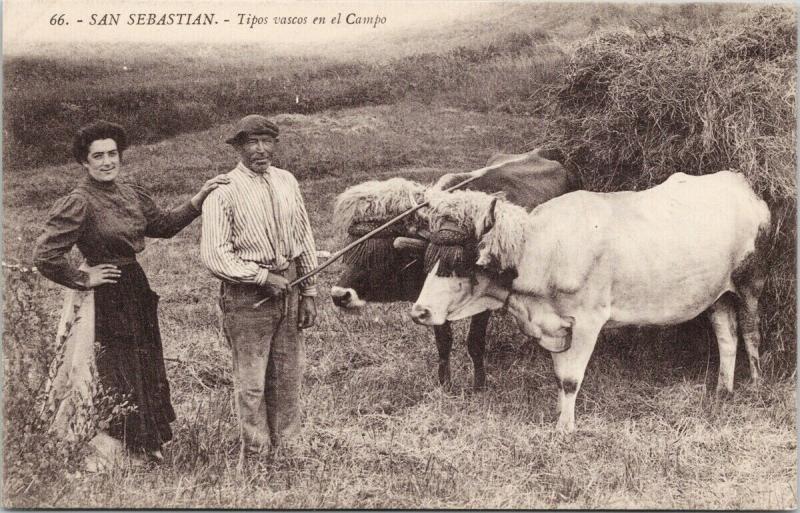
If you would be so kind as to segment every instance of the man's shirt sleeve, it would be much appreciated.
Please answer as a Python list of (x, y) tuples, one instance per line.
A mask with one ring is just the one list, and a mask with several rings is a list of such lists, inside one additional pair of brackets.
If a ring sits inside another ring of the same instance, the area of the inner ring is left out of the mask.
[[(301, 276), (315, 269), (318, 265), (315, 242), (313, 236), (310, 223), (299, 186), (295, 183), (297, 207), (295, 214), (294, 224), (296, 241), (300, 248), (300, 254), (297, 260), (298, 271)], [(315, 296), (318, 294), (317, 285), (317, 277), (315, 276), (303, 281), (299, 284), (301, 295), (308, 296)]]
[(256, 263), (245, 261), (235, 255), (233, 244), (233, 234), (231, 213), (222, 194), (214, 190), (203, 203), (202, 212), (201, 260), (211, 273), (223, 280), (241, 283), (257, 283), (261, 285), (265, 283), (268, 271), (259, 267)]

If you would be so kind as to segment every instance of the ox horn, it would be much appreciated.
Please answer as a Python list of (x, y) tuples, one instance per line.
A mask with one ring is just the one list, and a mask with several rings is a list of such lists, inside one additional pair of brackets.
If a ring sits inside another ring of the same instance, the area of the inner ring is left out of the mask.
[(393, 243), (394, 249), (415, 249), (422, 250), (427, 246), (427, 242), (420, 239), (399, 236), (394, 239)]

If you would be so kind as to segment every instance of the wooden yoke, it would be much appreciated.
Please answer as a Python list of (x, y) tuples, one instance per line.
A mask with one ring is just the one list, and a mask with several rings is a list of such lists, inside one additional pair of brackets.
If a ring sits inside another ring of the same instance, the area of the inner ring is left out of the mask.
[[(430, 204), (426, 201), (402, 213), (349, 244), (342, 249), (336, 252), (324, 263), (308, 273), (289, 283), (288, 287), (293, 287), (305, 280), (317, 274), (343, 256), (347, 251), (364, 242), (383, 230), (405, 218), (424, 207)], [(483, 176), (487, 172), (491, 170), (502, 166), (504, 164), (496, 164), (473, 171), (474, 175), (457, 184), (443, 190), (443, 192), (449, 192), (464, 186), (474, 181)], [(253, 308), (256, 308), (271, 298), (265, 298), (253, 304)]]

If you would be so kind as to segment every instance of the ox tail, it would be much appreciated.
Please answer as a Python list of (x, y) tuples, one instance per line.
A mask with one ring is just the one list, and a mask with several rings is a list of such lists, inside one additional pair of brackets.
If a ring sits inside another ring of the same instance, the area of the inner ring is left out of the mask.
[[(767, 203), (762, 199), (753, 191), (752, 196), (751, 207), (754, 218), (757, 222), (757, 231), (756, 238), (754, 242), (754, 253), (761, 262), (765, 264), (772, 257), (774, 243), (777, 239), (778, 234), (773, 232), (772, 227), (772, 217)], [(782, 226), (775, 226), (776, 231), (780, 230)]]
[(773, 242), (777, 238), (772, 236), (771, 223), (771, 215), (766, 203), (753, 193), (752, 198), (752, 213), (757, 223), (757, 231), (754, 243), (754, 251), (748, 255), (731, 276), (736, 288), (736, 301), (735, 306), (738, 319), (738, 325), (748, 358), (752, 382), (758, 384), (761, 376), (760, 355), (760, 347), (762, 339), (760, 328), (759, 304), (768, 274), (769, 264), (775, 252)]

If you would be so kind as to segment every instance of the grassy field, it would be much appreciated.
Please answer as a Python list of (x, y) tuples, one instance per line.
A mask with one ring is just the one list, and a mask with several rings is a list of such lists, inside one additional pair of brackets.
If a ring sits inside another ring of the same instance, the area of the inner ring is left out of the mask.
[[(140, 260), (161, 300), (160, 319), (169, 379), (178, 416), (163, 466), (119, 469), (107, 474), (85, 474), (75, 453), (48, 442), (31, 421), (31, 403), (52, 348), (61, 290), (34, 274), (5, 269), (5, 324), (4, 507), (408, 508), (496, 508), (783, 509), (796, 507), (796, 405), (794, 372), (772, 372), (759, 390), (748, 387), (746, 365), (738, 365), (736, 397), (712, 408), (703, 402), (703, 386), (713, 368), (714, 339), (703, 325), (690, 330), (623, 330), (605, 333), (588, 368), (576, 408), (578, 432), (566, 437), (555, 433), (556, 385), (549, 354), (520, 335), (511, 319), (498, 315), (491, 320), (487, 359), (488, 391), (471, 392), (471, 363), (461, 342), (453, 351), (453, 389), (444, 391), (436, 382), (436, 352), (430, 331), (407, 321), (407, 304), (369, 306), (362, 316), (348, 315), (333, 307), (327, 295), (340, 270), (335, 264), (322, 273), (318, 325), (307, 331), (303, 428), (294, 448), (274, 454), (243, 476), (236, 476), (237, 433), (231, 406), (230, 353), (220, 335), (216, 299), (219, 283), (202, 268), (198, 252), (200, 221), (170, 240), (150, 241)], [(682, 31), (738, 16), (741, 8), (655, 6), (636, 14), (622, 7), (586, 9), (579, 18), (554, 8), (516, 6), (489, 19), (483, 33), (466, 23), (449, 29), (440, 54), (423, 54), (431, 39), (411, 36), (390, 59), (333, 62), (314, 56), (279, 57), (263, 66), (293, 71), (287, 86), (302, 82), (318, 101), (304, 110), (276, 104), (271, 112), (283, 127), (279, 164), (295, 172), (301, 182), (319, 249), (334, 251), (343, 245), (330, 222), (334, 197), (349, 185), (377, 177), (401, 176), (428, 183), (444, 172), (480, 167), (494, 151), (519, 152), (549, 142), (548, 120), (536, 113), (545, 100), (533, 93), (561, 76), (553, 63), (566, 62), (573, 42), (597, 29), (638, 19), (648, 27), (665, 19)], [(249, 85), (242, 80), (228, 110), (215, 110), (189, 133), (145, 133), (136, 117), (128, 119), (139, 143), (125, 154), (124, 175), (147, 185), (164, 205), (177, 203), (207, 178), (234, 166), (235, 154), (221, 142), (231, 119)], [(4, 153), (4, 261), (27, 265), (45, 212), (83, 173), (60, 155), (13, 158), (27, 147), (12, 136)], [(185, 71), (185, 80), (198, 79), (207, 63), (201, 59)], [(54, 63), (26, 57), (16, 64), (53, 69)], [(23, 94), (32, 72), (17, 72), (15, 79)], [(202, 80), (235, 82), (212, 71)], [(126, 86), (134, 94), (141, 92), (141, 76)], [(64, 84), (78, 91), (87, 74)], [(157, 94), (173, 95), (162, 83), (152, 85)], [(464, 339), (466, 324), (456, 324), (457, 341)], [(480, 36), (470, 46), (464, 41), (471, 29)], [(207, 56), (209, 70), (220, 64), (216, 54)], [(171, 65), (155, 58), (148, 66)], [(50, 93), (54, 102), (72, 102)], [(12, 114), (5, 122), (18, 129)]]

